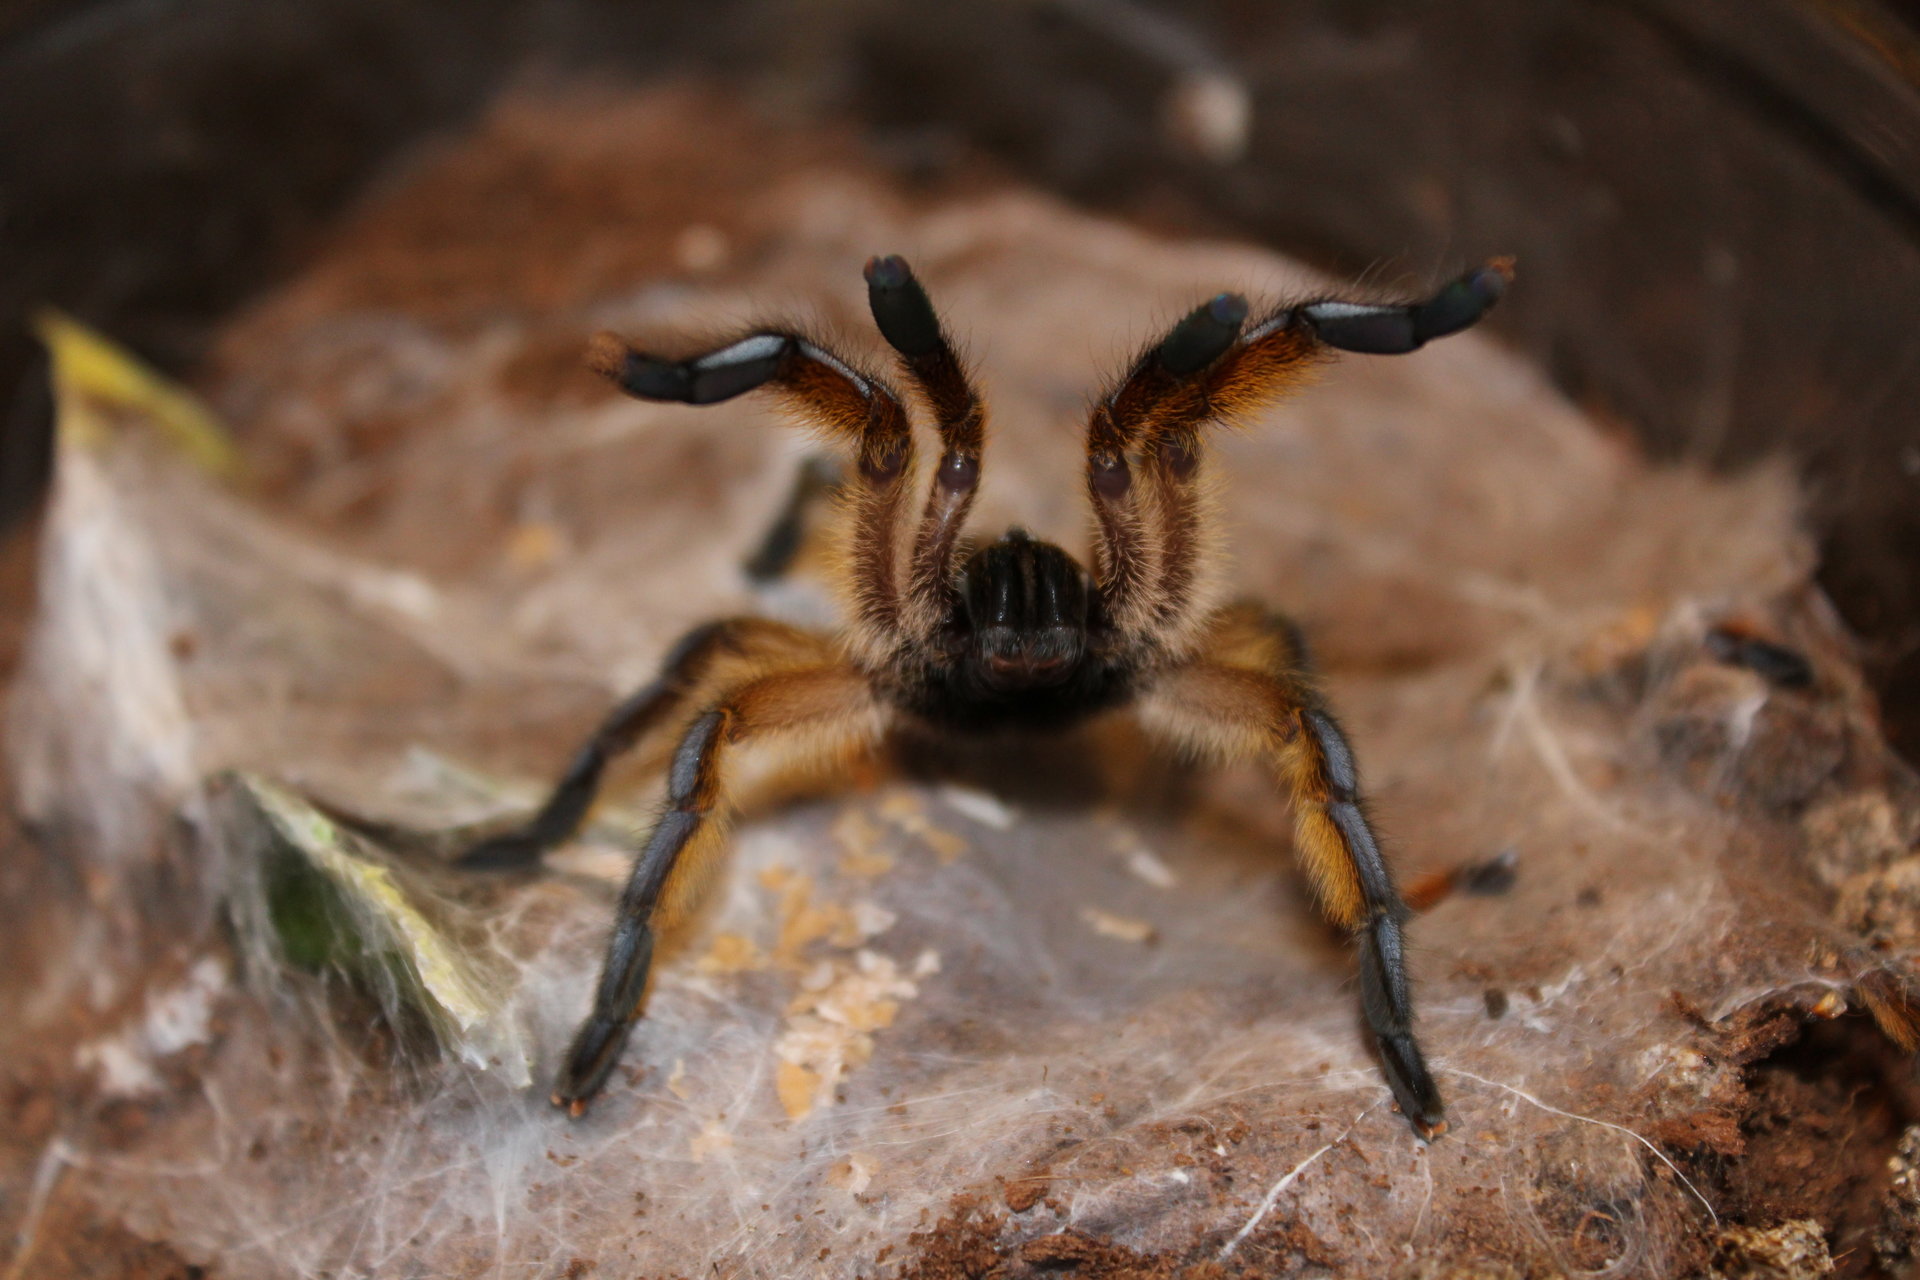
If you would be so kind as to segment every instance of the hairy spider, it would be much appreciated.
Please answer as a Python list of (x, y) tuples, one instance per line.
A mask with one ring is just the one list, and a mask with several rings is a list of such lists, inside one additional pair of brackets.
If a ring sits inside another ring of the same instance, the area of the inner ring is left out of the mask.
[(1296, 848), (1326, 915), (1358, 941), (1362, 1007), (1397, 1105), (1423, 1138), (1445, 1131), (1443, 1105), (1414, 1035), (1402, 930), (1408, 914), (1365, 813), (1353, 752), (1320, 694), (1292, 625), (1253, 603), (1210, 608), (1203, 588), (1210, 533), (1200, 474), (1202, 428), (1274, 402), (1332, 350), (1400, 354), (1477, 322), (1504, 292), (1511, 266), (1501, 259), (1453, 281), (1428, 300), (1403, 306), (1326, 300), (1277, 307), (1250, 321), (1246, 299), (1224, 292), (1192, 311), (1138, 357), (1125, 378), (1090, 410), (1085, 484), (1095, 520), (1092, 574), (1065, 551), (1017, 529), (981, 546), (962, 538), (981, 472), (985, 410), (925, 291), (899, 256), (872, 259), (864, 270), (873, 319), (932, 413), (943, 450), (909, 540), (899, 536), (909, 508), (914, 444), (904, 399), (891, 387), (799, 333), (759, 329), (688, 360), (652, 356), (604, 333), (592, 344), (591, 364), (636, 398), (707, 405), (763, 388), (858, 455), (843, 495), (845, 630), (831, 636), (752, 616), (700, 625), (672, 648), (657, 679), (618, 705), (577, 754), (544, 808), (523, 828), (476, 845), (460, 861), (467, 868), (525, 867), (579, 826), (612, 756), (672, 733), (664, 809), (639, 853), (621, 898), (591, 1012), (573, 1039), (551, 1097), (577, 1117), (606, 1082), (639, 1015), (658, 911), (679, 870), (714, 848), (729, 816), (729, 763), (745, 745), (775, 738), (819, 755), (871, 746), (902, 718), (945, 733), (1057, 728), (1130, 704), (1150, 732), (1203, 756), (1266, 761), (1293, 800)]

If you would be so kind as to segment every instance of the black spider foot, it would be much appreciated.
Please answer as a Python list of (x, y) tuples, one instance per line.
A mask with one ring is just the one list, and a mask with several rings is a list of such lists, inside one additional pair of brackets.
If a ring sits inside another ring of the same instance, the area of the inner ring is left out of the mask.
[(764, 386), (780, 373), (797, 346), (793, 338), (783, 334), (758, 332), (713, 352), (685, 361), (673, 361), (639, 352), (609, 333), (594, 337), (589, 350), (589, 364), (632, 396), (646, 400), (705, 405), (727, 400)]
[(1406, 972), (1400, 908), (1377, 910), (1359, 934), (1360, 981), (1363, 1013), (1379, 1048), (1383, 1073), (1403, 1114), (1420, 1137), (1431, 1142), (1447, 1130), (1442, 1101), (1413, 1034), (1411, 997)]
[(1512, 259), (1502, 257), (1447, 284), (1426, 302), (1398, 306), (1325, 301), (1302, 306), (1299, 313), (1323, 342), (1338, 349), (1367, 354), (1399, 354), (1412, 352), (1431, 340), (1463, 330), (1480, 320), (1499, 301), (1513, 275)]
[(933, 355), (947, 346), (937, 315), (926, 292), (914, 276), (908, 264), (898, 254), (872, 258), (864, 269), (872, 315), (885, 340), (902, 355), (911, 358)]
[(1401, 1112), (1422, 1140), (1432, 1141), (1446, 1132), (1449, 1127), (1437, 1087), (1427, 1069), (1417, 1044), (1410, 1034), (1384, 1034), (1377, 1037), (1384, 1074)]
[(566, 1061), (557, 1077), (549, 1100), (554, 1107), (566, 1110), (573, 1119), (584, 1115), (594, 1097), (600, 1092), (618, 1061), (634, 1026), (631, 1019), (611, 1019), (596, 1013), (583, 1024), (569, 1049)]

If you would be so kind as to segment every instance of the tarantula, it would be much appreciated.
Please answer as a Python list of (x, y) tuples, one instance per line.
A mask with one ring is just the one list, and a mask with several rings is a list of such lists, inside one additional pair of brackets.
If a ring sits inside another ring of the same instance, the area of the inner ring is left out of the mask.
[(606, 333), (594, 339), (589, 362), (631, 396), (706, 406), (761, 388), (857, 454), (842, 496), (846, 628), (832, 636), (753, 616), (700, 625), (671, 649), (656, 680), (618, 705), (579, 751), (546, 804), (525, 827), (474, 846), (460, 861), (466, 868), (524, 867), (575, 831), (611, 758), (665, 732), (678, 737), (667, 768), (666, 801), (622, 892), (592, 1010), (571, 1043), (551, 1098), (578, 1117), (605, 1083), (637, 1018), (653, 949), (654, 919), (676, 871), (719, 843), (729, 810), (728, 764), (746, 744), (779, 737), (817, 753), (871, 746), (898, 720), (953, 734), (1062, 727), (1131, 704), (1149, 731), (1205, 757), (1266, 760), (1293, 799), (1295, 844), (1325, 914), (1357, 938), (1362, 1005), (1392, 1094), (1418, 1134), (1430, 1139), (1446, 1129), (1442, 1102), (1416, 1040), (1402, 937), (1407, 911), (1366, 815), (1352, 749), (1320, 694), (1293, 626), (1252, 603), (1209, 608), (1203, 588), (1210, 529), (1200, 474), (1202, 429), (1274, 402), (1332, 350), (1405, 354), (1479, 320), (1505, 291), (1511, 264), (1499, 259), (1448, 284), (1427, 301), (1402, 305), (1323, 300), (1277, 307), (1251, 319), (1245, 298), (1223, 292), (1179, 320), (1090, 411), (1084, 484), (1095, 520), (1092, 573), (1063, 550), (1017, 529), (977, 547), (962, 536), (981, 473), (986, 411), (926, 292), (900, 256), (874, 258), (864, 269), (873, 320), (933, 416), (942, 450), (910, 539), (900, 537), (911, 499), (914, 448), (906, 402), (892, 387), (800, 333), (759, 329), (688, 360), (649, 355)]

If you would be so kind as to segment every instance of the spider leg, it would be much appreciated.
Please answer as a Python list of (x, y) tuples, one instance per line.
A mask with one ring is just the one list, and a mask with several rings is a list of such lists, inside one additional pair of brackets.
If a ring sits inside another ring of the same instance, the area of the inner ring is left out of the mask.
[(864, 674), (838, 663), (780, 671), (744, 681), (718, 697), (686, 726), (669, 766), (666, 806), (637, 857), (619, 902), (591, 1012), (575, 1035), (555, 1083), (551, 1101), (576, 1116), (583, 1113), (612, 1070), (639, 1014), (653, 950), (655, 916), (688, 865), (718, 847), (730, 814), (727, 766), (741, 748), (769, 739), (803, 736), (810, 752), (849, 751), (877, 740), (885, 719)]
[(838, 491), (844, 479), (838, 460), (829, 456), (811, 455), (802, 462), (785, 503), (764, 533), (758, 546), (742, 565), (743, 572), (755, 585), (764, 585), (786, 577), (807, 543), (812, 514), (819, 505)]
[(1403, 354), (1416, 350), (1429, 341), (1466, 329), (1482, 318), (1500, 298), (1512, 277), (1512, 259), (1497, 259), (1452, 281), (1426, 301), (1400, 305), (1321, 300), (1292, 308), (1294, 315), (1324, 344), (1341, 350), (1369, 354)]
[(777, 330), (754, 331), (704, 354), (681, 361), (640, 351), (610, 333), (596, 336), (589, 353), (589, 363), (635, 398), (702, 405), (718, 403), (760, 388), (773, 392), (792, 410), (833, 437), (856, 447), (856, 481), (845, 489), (852, 516), (850, 558), (856, 619), (871, 633), (883, 638), (897, 632), (899, 617), (895, 532), (903, 506), (912, 453), (910, 420), (895, 390), (802, 335)]
[(877, 326), (932, 409), (943, 450), (913, 543), (905, 592), (905, 627), (913, 636), (929, 636), (947, 612), (956, 546), (977, 490), (985, 435), (985, 408), (925, 290), (899, 255), (870, 259), (865, 269), (870, 308)]
[[(1390, 305), (1323, 300), (1277, 308), (1251, 322), (1245, 298), (1224, 293), (1195, 309), (1138, 358), (1124, 380), (1093, 409), (1088, 428), (1088, 487), (1096, 517), (1099, 582), (1108, 613), (1123, 632), (1183, 650), (1204, 617), (1200, 568), (1206, 545), (1199, 431), (1206, 423), (1252, 413), (1303, 384), (1314, 365), (1338, 350), (1383, 354), (1405, 353), (1475, 323), (1496, 303), (1511, 276), (1511, 262), (1499, 259), (1454, 280), (1424, 302)], [(1137, 459), (1142, 481), (1137, 483), (1130, 455)]]
[(603, 774), (613, 759), (635, 747), (643, 738), (664, 725), (692, 698), (720, 659), (784, 651), (814, 656), (819, 648), (801, 631), (767, 619), (743, 617), (707, 623), (685, 634), (670, 650), (654, 680), (617, 704), (575, 754), (561, 778), (537, 814), (524, 827), (480, 841), (453, 864), (459, 869), (471, 871), (512, 870), (527, 867), (575, 833), (596, 797)]
[(1415, 1037), (1403, 931), (1409, 915), (1367, 817), (1351, 746), (1302, 665), (1294, 642), (1268, 622), (1245, 610), (1224, 610), (1214, 615), (1204, 654), (1166, 672), (1142, 699), (1142, 718), (1149, 728), (1193, 750), (1223, 758), (1264, 758), (1291, 795), (1295, 819), (1295, 847), (1325, 916), (1354, 936), (1358, 952), (1362, 1010), (1379, 1048), (1384, 1075), (1403, 1114), (1423, 1138), (1434, 1138), (1446, 1129), (1443, 1104)]

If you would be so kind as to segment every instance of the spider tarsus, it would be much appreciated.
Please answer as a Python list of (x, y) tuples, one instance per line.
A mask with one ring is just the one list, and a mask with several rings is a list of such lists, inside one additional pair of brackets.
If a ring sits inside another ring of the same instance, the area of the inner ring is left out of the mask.
[(1375, 1038), (1383, 1072), (1403, 1114), (1423, 1137), (1442, 1123), (1445, 1109), (1412, 1030), (1412, 1001), (1406, 978), (1400, 911), (1378, 910), (1359, 936), (1361, 1001), (1364, 1017)]
[(1131, 471), (1125, 456), (1117, 453), (1095, 454), (1089, 461), (1089, 479), (1096, 492), (1107, 501), (1117, 501), (1127, 493), (1131, 486)]
[(867, 263), (864, 274), (869, 287), (869, 304), (875, 322), (885, 340), (901, 355), (913, 359), (936, 355), (948, 346), (930, 299), (903, 258), (895, 254), (873, 258)]
[(879, 289), (897, 289), (912, 279), (911, 269), (902, 256), (897, 255), (876, 255), (868, 260), (862, 274), (871, 287)]
[(1480, 321), (1502, 297), (1513, 275), (1513, 259), (1500, 257), (1453, 280), (1424, 302), (1398, 306), (1355, 303), (1330, 300), (1303, 305), (1297, 312), (1322, 342), (1337, 349), (1366, 354), (1405, 354), (1418, 349), (1430, 341), (1462, 330)]
[(551, 1097), (556, 1107), (563, 1107), (576, 1118), (585, 1112), (594, 1097), (598, 1095), (619, 1059), (634, 1024), (630, 1018), (611, 1019), (597, 1013), (589, 1016), (576, 1035), (558, 1077)]
[(1415, 341), (1419, 344), (1465, 329), (1480, 320), (1503, 295), (1512, 274), (1512, 259), (1503, 259), (1468, 273), (1444, 286), (1433, 298), (1413, 309), (1412, 321)]
[(612, 333), (600, 333), (589, 342), (588, 365), (617, 384), (626, 393), (642, 400), (700, 405), (718, 403), (759, 388), (779, 375), (797, 345), (788, 334), (757, 333), (689, 361), (673, 361), (638, 351)]
[(1416, 1043), (1409, 1034), (1376, 1034), (1384, 1074), (1400, 1111), (1420, 1136), (1431, 1139), (1447, 1129), (1443, 1104)]
[(888, 483), (899, 478), (904, 472), (909, 453), (909, 445), (904, 439), (885, 442), (878, 453), (863, 453), (859, 463), (860, 473), (865, 480), (876, 485)]

